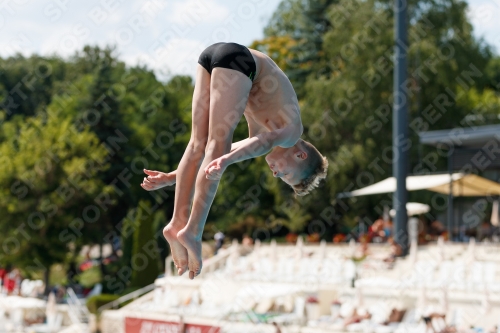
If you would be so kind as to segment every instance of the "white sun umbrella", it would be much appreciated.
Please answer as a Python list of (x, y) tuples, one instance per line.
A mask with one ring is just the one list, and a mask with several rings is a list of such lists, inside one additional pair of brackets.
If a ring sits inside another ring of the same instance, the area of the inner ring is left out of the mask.
[[(414, 202), (409, 202), (406, 204), (407, 214), (408, 216), (412, 216), (417, 215), (424, 214), (430, 211), (430, 206), (426, 204)], [(396, 212), (395, 209), (391, 209), (390, 212), (391, 217), (395, 217)]]
[(417, 242), (413, 240), (410, 244), (409, 255), (409, 261), (411, 266), (413, 266), (418, 260), (418, 246)]
[(417, 242), (418, 240), (418, 234), (419, 222), (418, 218), (414, 217), (410, 217), (409, 219), (408, 217), (408, 234), (410, 242)]
[(384, 221), (388, 221), (390, 217), (389, 214), (390, 216), (390, 211), (389, 206), (385, 205), (384, 204), (383, 211), (383, 219)]

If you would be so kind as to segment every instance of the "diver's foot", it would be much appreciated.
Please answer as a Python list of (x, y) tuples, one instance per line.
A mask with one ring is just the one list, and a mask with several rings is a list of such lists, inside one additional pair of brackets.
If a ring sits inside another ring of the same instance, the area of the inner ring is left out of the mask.
[(196, 236), (191, 234), (184, 228), (178, 232), (177, 237), (180, 243), (187, 249), (188, 255), (188, 260), (189, 278), (192, 279), (200, 274), (202, 266), (202, 245), (201, 238), (197, 238)]
[(170, 246), (172, 257), (175, 265), (178, 271), (178, 274), (181, 275), (187, 270), (188, 266), (188, 252), (186, 248), (180, 242), (177, 237), (178, 232), (183, 228), (181, 227), (176, 227), (175, 223), (170, 222), (163, 230), (163, 234)]

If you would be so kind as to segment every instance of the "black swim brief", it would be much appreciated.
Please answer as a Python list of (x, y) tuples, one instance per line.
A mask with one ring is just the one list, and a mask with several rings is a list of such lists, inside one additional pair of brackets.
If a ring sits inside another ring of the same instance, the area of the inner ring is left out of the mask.
[(242, 45), (234, 43), (217, 43), (210, 46), (203, 51), (200, 56), (198, 62), (201, 66), (202, 65), (211, 75), (213, 68), (219, 67), (231, 69), (241, 72), (251, 80), (255, 79), (256, 71), (256, 63), (251, 53), (248, 48)]

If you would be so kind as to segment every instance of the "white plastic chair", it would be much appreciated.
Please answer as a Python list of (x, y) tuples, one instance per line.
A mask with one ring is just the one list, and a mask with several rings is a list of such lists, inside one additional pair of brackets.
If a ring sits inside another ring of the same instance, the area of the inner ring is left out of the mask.
[(481, 262), (475, 262), (470, 268), (470, 272), (468, 281), (468, 285), (470, 289), (476, 289), (478, 288), (483, 289), (482, 287), (484, 280), (483, 281), (484, 275), (484, 264)]
[(457, 328), (461, 328), (464, 324), (464, 317), (463, 319), (464, 314), (462, 309), (460, 308), (455, 308), (452, 312), (451, 318), (449, 322), (449, 323), (451, 326), (455, 326)]
[(416, 324), (419, 322), (419, 318), (417, 318), (417, 313), (416, 309), (411, 309), (407, 310), (404, 316), (403, 315), (402, 323), (409, 324)]
[(436, 332), (440, 332), (446, 328), (446, 323), (443, 318), (433, 318), (431, 322), (432, 326)]
[(349, 260), (347, 260), (344, 264), (343, 275), (345, 282), (348, 282), (355, 278), (356, 274), (356, 266), (353, 261)]
[(319, 261), (315, 259), (304, 258), (299, 261), (297, 274), (295, 274), (295, 282), (302, 283), (317, 283), (319, 280)]
[(259, 266), (259, 270), (255, 272), (255, 280), (262, 281), (270, 281), (274, 276), (273, 264), (271, 260), (268, 258), (262, 258), (258, 266)]
[(287, 259), (282, 259), (283, 263), (283, 275), (280, 280), (280, 281), (287, 282), (292, 282), (294, 278), (295, 272), (295, 260), (291, 258), (285, 258)]
[(336, 284), (342, 281), (341, 274), (343, 265), (343, 261), (336, 259), (337, 260), (326, 259), (322, 261), (319, 275), (321, 280), (328, 283)]
[(496, 263), (492, 262), (486, 262), (484, 268), (484, 282), (488, 284), (492, 284), (495, 282), (496, 272)]
[(450, 287), (450, 289), (463, 290), (466, 288), (466, 283), (465, 264), (462, 262), (455, 262), (455, 263), (452, 267)]
[(239, 257), (235, 265), (235, 273), (236, 273), (235, 277), (241, 280), (249, 280), (251, 275), (251, 270), (252, 268), (249, 262), (249, 261), (248, 257)]
[(433, 288), (439, 288), (448, 285), (451, 279), (453, 265), (451, 261), (443, 261), (440, 265), (435, 282), (431, 284)]
[(419, 280), (423, 282), (423, 285), (428, 286), (432, 285), (435, 276), (437, 264), (437, 263), (433, 261), (427, 263), (423, 263), (421, 264), (425, 264), (420, 267), (421, 271), (421, 275), (419, 276)]
[[(229, 259), (227, 261), (226, 259), (225, 265), (222, 271), (225, 272), (221, 275), (229, 276), (233, 276), (235, 273), (236, 266), (233, 260)], [(216, 271), (217, 272), (220, 270)]]

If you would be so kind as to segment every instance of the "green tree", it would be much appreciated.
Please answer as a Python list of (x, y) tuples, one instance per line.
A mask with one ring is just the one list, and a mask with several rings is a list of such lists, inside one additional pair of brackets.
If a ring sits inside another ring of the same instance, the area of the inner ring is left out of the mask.
[[(365, 186), (392, 175), (392, 105), (394, 32), (393, 0), (345, 1), (302, 1), (288, 0), (281, 3), (265, 30), (265, 38), (251, 45), (267, 53), (283, 67), (298, 92), (304, 126), (304, 138), (314, 144), (330, 161), (329, 175), (325, 184), (307, 197), (297, 199), (304, 211), (300, 215), (323, 221), (328, 228), (341, 221), (347, 225), (359, 224), (358, 216), (375, 218), (382, 213), (383, 204), (391, 204), (391, 199), (368, 197), (342, 202), (334, 200), (338, 193)], [(467, 4), (459, 0), (413, 0), (408, 2), (409, 22), (409, 79), (407, 83), (410, 112), (410, 141), (404, 143), (410, 150), (410, 173), (436, 172), (445, 168), (445, 159), (440, 159), (432, 165), (422, 164), (422, 157), (429, 152), (426, 147), (418, 147), (418, 131), (449, 128), (459, 126), (470, 126), (471, 113), (478, 113), (477, 119), (495, 118), (498, 111), (494, 89), (498, 90), (498, 59), (494, 58), (488, 46), (473, 36), (471, 25), (466, 16)], [(307, 225), (307, 219), (290, 219), (285, 208), (289, 194), (282, 185), (267, 178), (270, 196), (256, 205), (264, 214), (251, 210), (244, 213), (273, 217), (284, 226), (299, 221)], [(265, 168), (259, 169), (250, 164), (247, 174), (263, 173)], [(234, 182), (241, 185), (245, 180), (243, 175)], [(229, 211), (233, 210), (235, 199), (229, 205)], [(242, 214), (235, 211), (235, 217)]]
[[(127, 167), (126, 157), (134, 153), (128, 144), (131, 132), (124, 122), (119, 101), (117, 97), (119, 93), (113, 89), (113, 84), (118, 80), (114, 76), (118, 74), (115, 68), (121, 66), (112, 54), (113, 50), (108, 48), (103, 50), (86, 46), (84, 50), (85, 57), (94, 65), (93, 81), (90, 86), (88, 99), (84, 101), (81, 121), (94, 131), (102, 144), (107, 147), (110, 167), (99, 176), (107, 184), (111, 184), (115, 181), (122, 194), (117, 196), (117, 203), (109, 207), (108, 213), (104, 215), (100, 222), (101, 228), (101, 234), (98, 240), (102, 250), (105, 235), (124, 217), (126, 211), (124, 207), (131, 205), (133, 201), (125, 186), (119, 185), (115, 178)], [(106, 273), (102, 259), (100, 266), (103, 277)]]
[(136, 211), (132, 224), (135, 227), (133, 237), (133, 247), (131, 259), (132, 275), (131, 282), (131, 286), (136, 287), (143, 287), (154, 282), (159, 273), (159, 260), (157, 244), (153, 222), (154, 220), (154, 213), (151, 212), (151, 205), (147, 202), (141, 201)]
[[(330, 7), (328, 14), (332, 28), (324, 37), (323, 49), (332, 71), (331, 75), (310, 79), (307, 83), (307, 91), (302, 112), (305, 125), (305, 135), (331, 160), (327, 186), (318, 190), (318, 198), (324, 208), (337, 193), (365, 186), (392, 175), (392, 107), (393, 65), (391, 58), (393, 53), (393, 14), (391, 1), (370, 1), (342, 1)], [(460, 93), (473, 87), (482, 92), (487, 83), (485, 69), (491, 57), (488, 47), (473, 37), (466, 15), (466, 3), (462, 1), (449, 0), (445, 1), (410, 1), (409, 36), (410, 40), (409, 61), (408, 99), (410, 107), (410, 141), (402, 143), (410, 150), (410, 172), (437, 172), (440, 165), (428, 166), (420, 164), (417, 135), (419, 131), (457, 127), (471, 110), (456, 103)], [(351, 202), (348, 214), (352, 218), (356, 215), (375, 217), (381, 213), (380, 201), (367, 196)], [(345, 212), (345, 206), (337, 206), (335, 210)]]
[[(163, 215), (157, 219), (156, 227), (161, 230), (171, 214), (173, 205), (173, 189), (151, 193), (143, 190), (139, 185), (144, 177), (142, 169), (175, 170), (189, 138), (191, 97), (193, 89), (192, 79), (188, 77), (175, 77), (165, 83), (158, 80), (152, 71), (142, 67), (128, 67), (116, 58), (111, 47), (104, 49), (88, 46), (68, 60), (33, 56), (29, 58), (18, 56), (0, 60), (1, 69), (0, 76), (0, 122), (5, 130), (0, 131), (0, 144), (16, 142), (18, 130), (11, 128), (22, 128), (24, 122), (30, 123), (36, 114), (47, 115), (39, 120), (47, 124), (47, 116), (56, 118), (75, 129), (73, 135), (80, 133), (92, 136), (99, 153), (105, 153), (100, 160), (82, 156), (79, 160), (84, 167), (82, 172), (87, 178), (91, 175), (104, 188), (82, 198), (85, 190), (72, 195), (65, 207), (77, 207), (81, 209), (65, 210), (67, 219), (60, 222), (64, 232), (61, 237), (68, 242), (67, 250), (72, 252), (68, 258), (54, 257), (55, 262), (74, 262), (83, 245), (103, 244), (122, 234), (121, 227), (126, 213), (130, 207), (136, 207), (140, 200), (150, 201)], [(82, 217), (82, 209), (88, 202), (98, 206), (95, 223), (83, 223), (82, 228), (74, 221)], [(34, 200), (49, 194), (57, 182), (42, 177), (37, 179), (40, 190), (34, 194)], [(114, 264), (108, 266), (102, 277), (106, 281), (114, 276), (121, 266)], [(52, 161), (53, 168), (59, 168), (67, 162), (66, 158)], [(71, 180), (60, 183), (69, 187), (73, 184)], [(95, 147), (93, 141), (89, 141), (89, 150)], [(16, 259), (7, 255), (5, 262)], [(7, 155), (1, 157), (11, 165)], [(16, 99), (9, 99), (14, 91)], [(124, 265), (130, 265), (130, 255), (127, 261)], [(20, 200), (16, 205), (24, 206)], [(128, 248), (133, 248), (132, 240)], [(19, 81), (21, 86), (15, 87)], [(50, 152), (48, 143), (46, 149)]]
[(0, 101), (0, 109), (6, 113), (6, 121), (15, 115), (25, 115), (32, 116), (49, 104), (56, 88), (56, 83), (64, 78), (65, 72), (65, 63), (61, 59), (53, 57), (45, 58), (36, 55), (26, 58), (21, 55), (17, 55), (6, 59), (0, 59), (0, 94), (3, 98)]
[[(0, 215), (2, 219), (0, 226), (0, 242), (5, 245), (0, 261), (3, 264), (13, 264), (29, 273), (33, 270), (45, 270), (45, 281), (48, 288), (48, 269), (52, 264), (64, 262), (69, 250), (88, 238), (84, 236), (82, 230), (93, 225), (98, 218), (98, 208), (93, 201), (95, 197), (110, 190), (101, 180), (95, 177), (97, 173), (107, 167), (104, 161), (106, 150), (100, 145), (96, 136), (87, 129), (79, 131), (72, 123), (71, 119), (60, 117), (56, 112), (25, 119), (18, 117), (2, 124), (0, 131), (3, 135), (0, 145), (0, 166), (2, 170), (0, 177)], [(88, 159), (97, 163), (94, 169), (87, 169), (85, 163)]]
[[(264, 31), (266, 38), (262, 43), (257, 43), (253, 45), (265, 53), (274, 50), (276, 43), (285, 44), (288, 48), (285, 68), (281, 67), (289, 77), (299, 97), (303, 97), (305, 92), (304, 85), (307, 79), (311, 75), (323, 75), (327, 74), (329, 69), (326, 65), (322, 47), (324, 35), (331, 27), (331, 23), (326, 14), (331, 6), (339, 1), (337, 0), (283, 0), (269, 22)], [(271, 56), (278, 54), (272, 52)]]

